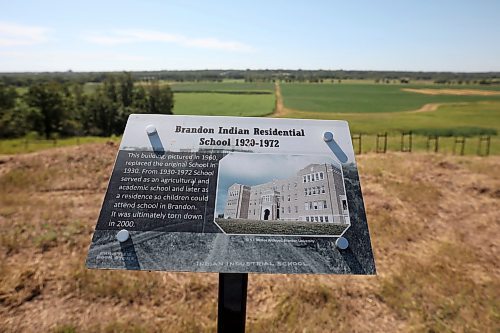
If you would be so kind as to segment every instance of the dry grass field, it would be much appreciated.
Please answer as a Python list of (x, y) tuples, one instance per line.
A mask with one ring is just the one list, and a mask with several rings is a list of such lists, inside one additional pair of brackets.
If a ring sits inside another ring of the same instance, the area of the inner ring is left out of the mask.
[[(382, 155), (369, 154), (358, 157), (359, 167), (378, 275), (374, 277), (291, 275), (249, 275), (247, 332), (500, 332), (500, 267), (499, 263), (500, 221), (500, 156), (481, 157), (456, 157), (444, 155), (389, 153)], [(214, 274), (102, 271), (86, 270), (84, 262), (117, 149), (116, 143), (59, 148), (33, 153), (0, 157), (0, 332), (214, 332), (216, 327), (218, 275)]]

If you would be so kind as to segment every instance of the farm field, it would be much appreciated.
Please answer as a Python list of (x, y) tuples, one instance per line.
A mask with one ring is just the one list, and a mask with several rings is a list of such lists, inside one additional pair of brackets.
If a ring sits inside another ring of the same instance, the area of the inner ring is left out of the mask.
[(227, 233), (234, 234), (267, 234), (290, 235), (339, 235), (344, 231), (345, 227), (337, 224), (330, 223), (291, 221), (265, 221), (241, 219), (216, 219), (217, 224)]
[[(343, 114), (337, 113), (314, 112), (290, 110), (285, 117), (294, 118), (347, 120), (352, 134), (362, 133), (364, 137), (363, 144), (363, 152), (375, 151), (376, 133), (388, 132), (388, 150), (399, 150), (401, 137), (399, 132), (412, 130), (417, 135), (412, 138), (415, 148), (419, 150), (426, 150), (427, 140), (427, 135), (444, 135), (440, 140), (439, 152), (451, 153), (454, 145), (454, 136), (466, 136), (466, 154), (476, 154), (478, 142), (478, 136), (482, 132), (500, 133), (500, 102), (476, 102), (469, 104), (456, 104), (439, 106), (435, 111), (424, 112), (374, 113)], [(497, 134), (491, 137), (491, 154), (500, 154), (500, 138)]]
[[(454, 137), (466, 136), (465, 154), (476, 154), (478, 145), (478, 136), (482, 134), (492, 134), (490, 154), (500, 154), (500, 138), (495, 134), (500, 132), (500, 102), (499, 87), (460, 86), (429, 86), (385, 85), (347, 84), (337, 84), (338, 91), (344, 91), (347, 95), (339, 99), (331, 95), (333, 88), (325, 84), (297, 84), (282, 85), (277, 104), (282, 109), (276, 114), (280, 117), (295, 118), (345, 120), (349, 122), (351, 133), (365, 135), (362, 152), (375, 151), (376, 134), (388, 132), (388, 149), (399, 150), (400, 144), (400, 132), (412, 130), (415, 135), (413, 141), (417, 150), (426, 150), (428, 135), (441, 135), (439, 151), (449, 153), (453, 151)], [(438, 88), (469, 93), (485, 91), (494, 93), (495, 95), (478, 96), (462, 95), (428, 95), (420, 93), (400, 91), (403, 89), (432, 89), (431, 92), (439, 92)], [(289, 108), (288, 100), (293, 100), (303, 99), (303, 107), (319, 107), (321, 111), (314, 111), (310, 109), (301, 109)], [(337, 112), (338, 109), (348, 110), (353, 106), (352, 112)], [(376, 97), (380, 91), (382, 96)], [(301, 92), (299, 88), (305, 88)]]
[(237, 116), (264, 116), (272, 113), (275, 105), (274, 88), (272, 84), (268, 83), (257, 83), (212, 82), (208, 83), (176, 83), (171, 86), (175, 94), (174, 101), (174, 114), (185, 115)]
[(200, 93), (196, 92), (190, 93), (184, 92), (174, 94), (174, 106), (173, 113), (179, 115), (197, 115), (220, 116), (252, 116), (256, 117), (270, 115), (273, 111), (275, 102), (275, 98), (273, 94), (255, 94), (213, 93)]
[(459, 95), (430, 95), (402, 90), (405, 89), (450, 89), (450, 87), (435, 85), (428, 86), (422, 85), (374, 84), (281, 84), (281, 90), (286, 108), (308, 111), (317, 113), (321, 112), (332, 113), (384, 113), (416, 110), (428, 103), (447, 103), (489, 101), (500, 101), (500, 88), (483, 88), (475, 85), (473, 89), (469, 86), (454, 86), (453, 89), (482, 90), (488, 90), (495, 95), (485, 96)]
[[(368, 154), (357, 157), (378, 276), (366, 277), (318, 275), (287, 275), (249, 274), (247, 331), (252, 332), (305, 332), (341, 332), (495, 332), (499, 331), (498, 302), (500, 297), (498, 236), (500, 232), (497, 213), (500, 202), (500, 156), (492, 156), (486, 159), (472, 156), (462, 157), (419, 153), (415, 154), (389, 153), (384, 155)], [(117, 150), (117, 144), (101, 143), (51, 149), (33, 153), (0, 157), (0, 305), (0, 332), (216, 332), (218, 274), (87, 270), (83, 265)]]
[[(232, 81), (228, 82), (162, 82), (171, 84), (174, 92), (174, 114), (185, 115), (252, 116), (263, 116), (295, 118), (348, 120), (352, 134), (363, 134), (362, 152), (375, 151), (376, 134), (388, 132), (388, 150), (400, 150), (400, 132), (412, 130), (414, 134), (413, 141), (415, 150), (427, 150), (427, 135), (440, 135), (439, 151), (449, 153), (453, 152), (454, 136), (467, 136), (464, 153), (468, 155), (477, 153), (479, 134), (492, 134), (490, 154), (500, 154), (500, 137), (494, 134), (500, 132), (500, 87), (494, 86), (465, 85), (395, 84), (377, 84), (366, 81), (315, 84), (309, 83), (280, 83), (276, 93), (274, 83)], [(27, 150), (22, 139), (0, 141), (0, 154), (35, 151), (52, 147), (52, 142), (30, 145)], [(98, 142), (99, 139), (77, 139), (81, 142)], [(57, 141), (63, 144), (70, 144), (71, 138)], [(440, 95), (443, 91), (453, 95)], [(468, 95), (476, 91), (477, 95)]]
[(247, 82), (189, 82), (179, 83), (175, 82), (170, 84), (173, 91), (176, 92), (222, 92), (245, 93), (268, 93), (273, 94), (274, 89), (274, 85), (271, 83), (257, 82), (253, 83)]

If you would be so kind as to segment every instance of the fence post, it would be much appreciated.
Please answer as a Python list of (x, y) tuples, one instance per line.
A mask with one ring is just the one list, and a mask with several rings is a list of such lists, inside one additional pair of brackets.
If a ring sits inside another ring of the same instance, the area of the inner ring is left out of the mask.
[[(386, 132), (382, 134), (377, 133), (376, 146), (376, 152), (379, 153), (386, 153), (387, 149), (387, 132)], [(381, 148), (380, 139), (380, 138), (384, 138), (383, 146)]]
[[(479, 139), (477, 153), (478, 156), (489, 156), (490, 149), (491, 137), (488, 135), (484, 136), (480, 136)], [(483, 154), (483, 148), (482, 150), (483, 142), (485, 142), (485, 151)]]
[(434, 141), (434, 146), (433, 150), (435, 154), (436, 152), (437, 154), (438, 150), (439, 136), (435, 135), (429, 135), (427, 138), (427, 152), (429, 152), (430, 151), (431, 141)]
[[(411, 154), (412, 148), (412, 131), (404, 132), (404, 130), (401, 134), (401, 152), (410, 152)], [(408, 135), (408, 147), (405, 146), (405, 137), (407, 137)]]
[(358, 145), (357, 143), (358, 148), (356, 152), (354, 152), (358, 155), (360, 155), (362, 152), (362, 138), (361, 140), (362, 135), (361, 134), (357, 134), (352, 136), (353, 145), (354, 147), (354, 141), (358, 141)]
[(411, 154), (412, 150), (412, 131), (409, 131), (409, 151)]
[(455, 140), (453, 148), (453, 155), (456, 155), (456, 151), (457, 145), (460, 145), (460, 155), (463, 156), (464, 154), (465, 142), (466, 138), (464, 137), (455, 137)]

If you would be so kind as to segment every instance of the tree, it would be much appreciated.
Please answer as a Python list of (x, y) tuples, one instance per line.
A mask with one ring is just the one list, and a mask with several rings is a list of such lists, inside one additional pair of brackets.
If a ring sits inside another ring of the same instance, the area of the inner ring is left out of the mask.
[(144, 113), (148, 112), (148, 97), (147, 92), (143, 85), (138, 85), (134, 93), (133, 106), (135, 109), (137, 113)]
[(49, 83), (37, 83), (30, 87), (26, 95), (26, 101), (28, 105), (38, 110), (41, 117), (41, 122), (37, 124), (35, 130), (44, 134), (46, 138), (50, 138), (51, 133), (59, 132), (64, 118), (65, 108), (65, 99), (63, 94), (64, 92), (61, 85), (55, 82), (51, 82)]
[(16, 106), (12, 109), (4, 110), (0, 117), (0, 137), (19, 137), (24, 135), (30, 131), (34, 128), (34, 124), (40, 119), (40, 115), (38, 111), (32, 108), (29, 108), (26, 104), (22, 103)]
[(149, 105), (148, 112), (155, 114), (172, 114), (172, 110), (174, 106), (174, 102), (172, 90), (169, 85), (164, 85), (160, 86), (157, 82), (153, 82), (148, 88), (149, 97), (148, 98)]
[(15, 104), (16, 104), (17, 94), (15, 88), (11, 87), (7, 87), (1, 83), (0, 88), (0, 111), (9, 109), (14, 108)]
[(114, 134), (115, 122), (115, 118), (118, 112), (118, 104), (111, 100), (105, 90), (98, 88), (94, 94), (89, 98), (88, 107), (89, 115), (92, 119), (91, 123), (90, 134), (107, 136)]
[(132, 105), (134, 97), (134, 83), (131, 74), (126, 72), (119, 78), (120, 93), (121, 103), (124, 107), (128, 107)]
[(116, 103), (118, 102), (119, 96), (116, 81), (117, 81), (115, 76), (109, 75), (108, 75), (104, 81), (103, 84), (104, 90), (104, 94), (105, 94), (107, 98), (111, 100), (111, 102)]

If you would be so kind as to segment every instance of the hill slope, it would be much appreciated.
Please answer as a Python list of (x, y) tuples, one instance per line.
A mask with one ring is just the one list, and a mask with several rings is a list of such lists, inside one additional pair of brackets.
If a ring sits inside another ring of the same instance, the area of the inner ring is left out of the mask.
[[(440, 155), (394, 153), (383, 155), (363, 155), (358, 158), (361, 178), (377, 266), (378, 277), (267, 275), (251, 275), (249, 279), (248, 332), (315, 332), (470, 331), (490, 332), (499, 330), (500, 268), (498, 264), (499, 252), (500, 221), (497, 215), (500, 204), (500, 157), (479, 158), (473, 157), (462, 158)], [(140, 332), (145, 331), (184, 332), (216, 331), (216, 303), (218, 278), (216, 274), (160, 273), (85, 270), (84, 261), (117, 149), (114, 144), (94, 144), (0, 158), (0, 331), (107, 332)]]

